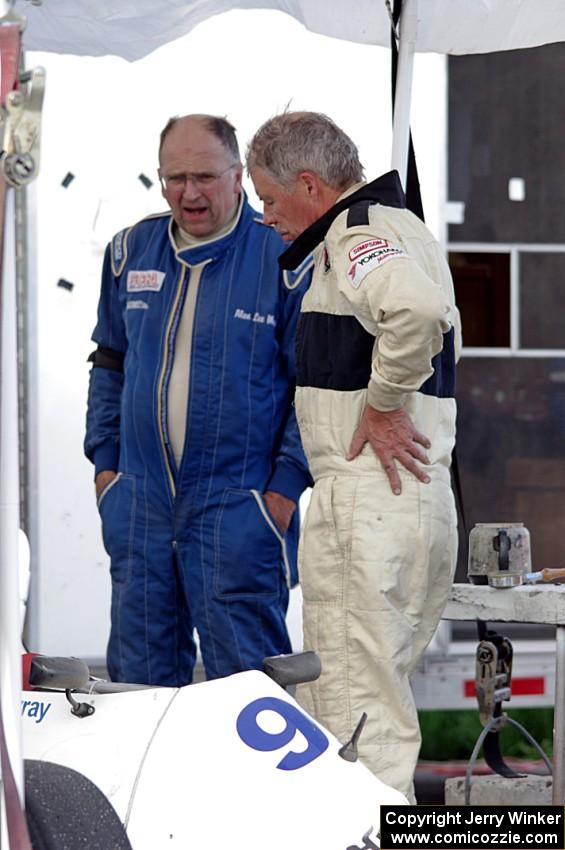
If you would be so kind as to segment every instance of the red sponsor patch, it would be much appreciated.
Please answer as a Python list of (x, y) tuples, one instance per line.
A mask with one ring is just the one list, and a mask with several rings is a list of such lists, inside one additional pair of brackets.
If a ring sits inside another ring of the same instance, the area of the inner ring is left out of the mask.
[(363, 241), (352, 248), (349, 253), (349, 259), (354, 260), (363, 255), (376, 249), (388, 246), (387, 240), (377, 238)]
[(160, 291), (165, 277), (165, 273), (157, 270), (129, 270), (127, 277), (127, 291), (131, 292), (144, 291)]

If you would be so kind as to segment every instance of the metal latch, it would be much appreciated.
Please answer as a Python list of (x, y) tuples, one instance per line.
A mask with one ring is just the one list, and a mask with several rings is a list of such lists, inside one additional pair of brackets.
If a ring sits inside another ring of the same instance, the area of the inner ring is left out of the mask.
[(25, 26), (25, 19), (10, 13), (0, 20), (0, 53), (2, 73), (0, 107), (0, 127), (1, 139), (0, 168), (7, 183), (12, 186), (19, 187), (28, 183), (36, 177), (39, 171), (41, 113), (45, 87), (45, 71), (41, 66), (26, 72), (21, 72), (19, 67), (22, 32)]
[(0, 163), (6, 182), (13, 186), (17, 187), (27, 184), (37, 176), (39, 170), (41, 113), (45, 86), (45, 71), (41, 66), (29, 72), (26, 76), (29, 80), (29, 92), (22, 89), (12, 91), (7, 95), (2, 114), (3, 136)]
[(479, 708), (480, 720), (483, 726), (487, 726), (498, 715), (500, 722), (500, 729), (505, 723), (505, 716), (500, 712), (501, 702), (511, 700), (511, 683), (513, 650), (510, 642), (507, 638), (503, 637), (495, 643), (489, 640), (482, 640), (477, 647), (475, 673), (476, 692)]

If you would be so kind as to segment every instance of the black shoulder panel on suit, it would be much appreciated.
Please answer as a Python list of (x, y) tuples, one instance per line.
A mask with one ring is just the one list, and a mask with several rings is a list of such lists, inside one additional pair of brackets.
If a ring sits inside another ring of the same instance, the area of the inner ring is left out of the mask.
[(369, 208), (372, 202), (368, 200), (364, 200), (357, 203), (353, 206), (349, 208), (347, 218), (347, 228), (363, 225), (369, 225)]

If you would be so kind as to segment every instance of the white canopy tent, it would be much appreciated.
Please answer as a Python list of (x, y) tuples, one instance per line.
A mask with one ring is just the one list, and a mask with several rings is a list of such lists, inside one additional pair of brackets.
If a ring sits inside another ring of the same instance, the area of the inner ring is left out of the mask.
[[(15, 10), (29, 19), (24, 43), (28, 49), (96, 56), (114, 54), (135, 61), (162, 45), (183, 35), (207, 18), (232, 9), (275, 9), (292, 16), (313, 32), (365, 44), (388, 46), (390, 41), (390, 18), (385, 0), (122, 0), (118, 4), (112, 0), (43, 0), (41, 5), (33, 5), (27, 0), (17, 0)], [(565, 40), (565, 11), (561, 0), (420, 0), (418, 8), (418, 25), (415, 46), (416, 51), (450, 54), (481, 53), (529, 47)]]
[[(17, 13), (26, 15), (28, 24), (24, 42), (27, 49), (95, 56), (116, 55), (128, 60), (139, 59), (166, 43), (182, 36), (207, 18), (234, 9), (266, 9), (277, 10), (292, 16), (313, 32), (358, 43), (389, 46), (393, 0), (333, 0), (206, 0), (131, 0), (117, 4), (109, 0), (30, 0), (16, 0), (14, 7)], [(397, 169), (404, 183), (407, 165), (412, 74), (414, 52), (434, 52), (444, 54), (481, 53), (530, 47), (565, 39), (565, 15), (561, 0), (411, 0), (404, 0), (400, 22), (399, 55), (393, 133), (392, 167)]]

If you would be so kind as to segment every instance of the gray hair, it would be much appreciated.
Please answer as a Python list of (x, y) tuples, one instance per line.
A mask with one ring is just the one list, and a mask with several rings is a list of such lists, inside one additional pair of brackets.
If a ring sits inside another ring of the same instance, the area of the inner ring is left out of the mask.
[[(219, 139), (226, 151), (230, 153), (236, 162), (240, 163), (240, 156), (235, 127), (225, 117), (202, 114), (182, 116), (188, 118), (198, 119), (207, 130)], [(170, 118), (160, 134), (159, 141), (159, 158), (165, 139), (174, 126), (181, 120), (180, 116), (175, 116)]]
[(279, 185), (289, 188), (301, 171), (310, 171), (318, 175), (329, 186), (340, 191), (363, 179), (363, 167), (360, 162), (356, 145), (329, 117), (321, 113), (297, 111), (284, 113), (268, 120), (257, 131), (249, 144), (246, 155), (247, 169), (261, 168)]

